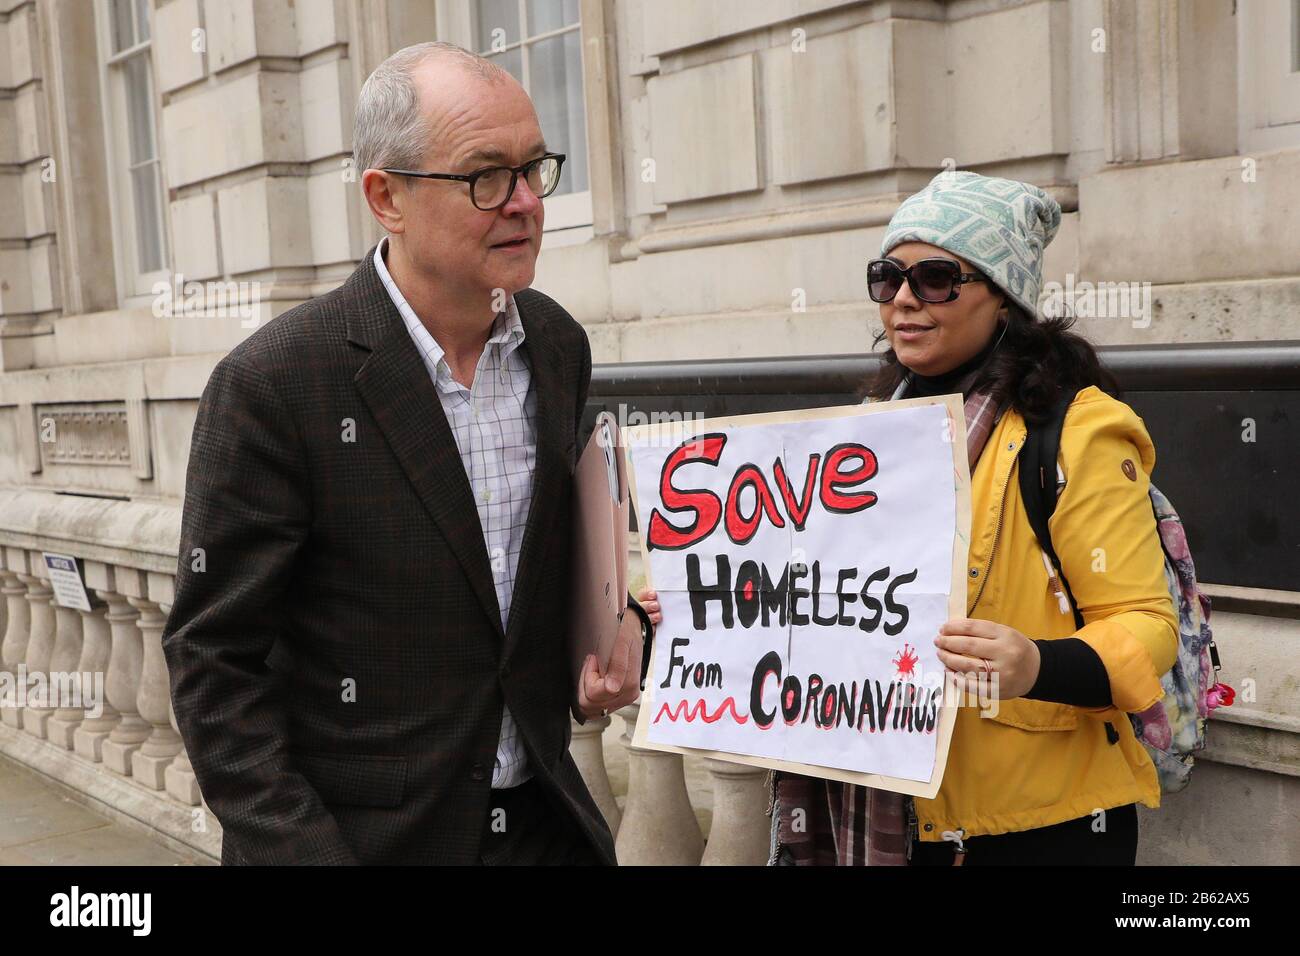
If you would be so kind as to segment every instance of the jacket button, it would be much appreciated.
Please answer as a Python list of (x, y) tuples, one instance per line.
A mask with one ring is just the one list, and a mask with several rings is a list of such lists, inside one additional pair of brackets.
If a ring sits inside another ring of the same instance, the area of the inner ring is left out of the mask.
[(970, 578), (975, 578), (979, 576), (979, 570), (976, 568), (970, 568), (969, 572)]
[(475, 763), (471, 770), (471, 778), (476, 781), (481, 781), (485, 779), (486, 775), (483, 764)]
[(933, 824), (929, 823), (924, 824), (924, 829), (926, 832), (930, 832), (934, 829)]

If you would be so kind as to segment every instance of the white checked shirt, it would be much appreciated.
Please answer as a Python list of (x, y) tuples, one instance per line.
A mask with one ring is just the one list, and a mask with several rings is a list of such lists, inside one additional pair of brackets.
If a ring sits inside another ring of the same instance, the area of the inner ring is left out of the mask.
[[(503, 630), (507, 623), (522, 540), (531, 502), (536, 452), (535, 422), (536, 398), (530, 390), (531, 372), (522, 344), (525, 334), (513, 297), (507, 297), (506, 311), (497, 315), (475, 372), (471, 389), (454, 380), (443, 350), (416, 315), (387, 271), (383, 256), (388, 244), (385, 236), (374, 253), (375, 267), (419, 352), (432, 379), (457, 446), (474, 498), (491, 565)], [(518, 786), (531, 777), (523, 744), (508, 708), (504, 709), (491, 786), (498, 789)]]

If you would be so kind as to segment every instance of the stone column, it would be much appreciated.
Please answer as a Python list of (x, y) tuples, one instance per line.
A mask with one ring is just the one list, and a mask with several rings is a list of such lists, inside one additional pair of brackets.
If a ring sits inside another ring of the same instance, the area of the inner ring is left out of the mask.
[(111, 626), (107, 618), (108, 608), (101, 603), (88, 612), (81, 612), (84, 642), (82, 658), (78, 668), (81, 675), (82, 689), (86, 704), (82, 721), (73, 734), (73, 749), (81, 756), (93, 762), (100, 762), (102, 758), (102, 745), (121, 718), (107, 697), (107, 675), (110, 669), (112, 646)]
[(766, 864), (770, 843), (770, 818), (766, 816), (767, 794), (765, 769), (714, 759), (707, 759), (703, 762), (713, 781), (714, 807), (711, 827), (701, 865), (728, 865), (761, 866)]
[(697, 865), (700, 861), (704, 841), (687, 792), (681, 755), (635, 747), (631, 742), (640, 705), (634, 704), (617, 711), (626, 723), (623, 738), (628, 751), (629, 769), (628, 793), (616, 845), (618, 860), (622, 865)]
[(49, 687), (50, 703), (56, 707), (47, 724), (46, 738), (66, 750), (72, 750), (74, 732), (84, 716), (84, 709), (81, 705), (80, 677), (78, 669), (82, 655), (84, 639), (80, 610), (62, 606), (54, 598), (53, 603), (56, 620), (56, 639), (50, 662)]
[[(83, 675), (83, 693), (87, 695), (87, 706), (82, 723), (73, 734), (74, 751), (91, 762), (102, 761), (102, 746), (120, 719), (120, 715), (108, 698), (107, 686), (113, 648), (111, 626), (107, 618), (108, 608), (99, 594), (114, 589), (114, 568), (101, 562), (85, 559), (83, 566), (86, 588), (93, 605), (92, 611), (83, 613), (83, 654), (79, 669)], [(98, 708), (98, 716), (92, 716)]]
[(0, 701), (0, 722), (17, 729), (22, 727), (18, 677), (21, 673), (24, 684), (26, 679), (25, 663), (31, 625), (30, 606), (25, 598), (27, 588), (20, 577), (20, 572), (26, 572), (26, 554), (19, 549), (5, 549), (5, 570), (0, 576), (0, 591), (7, 606), (7, 623), (0, 649), (0, 659), (5, 673), (13, 675), (11, 688)]
[(128, 600), (140, 613), (139, 627), (142, 635), (143, 651), (143, 666), (137, 702), (140, 715), (152, 725), (151, 733), (131, 759), (132, 776), (149, 789), (163, 790), (165, 786), (164, 771), (182, 749), (182, 740), (170, 723), (170, 693), (168, 672), (161, 644), (161, 636), (167, 619), (157, 604), (146, 599), (132, 597)]
[[(32, 575), (19, 575), (27, 588), (26, 599), (29, 604), (31, 627), (26, 659), (29, 684), (27, 703), (22, 712), (22, 726), (24, 731), (42, 739), (46, 737), (48, 721), (54, 710), (45, 704), (48, 698), (48, 677), (56, 636), (55, 612), (51, 602), (53, 592), (45, 579)], [(31, 682), (37, 680), (36, 697), (32, 696)], [(31, 557), (31, 568), (36, 571), (36, 555)]]
[(605, 764), (602, 739), (604, 730), (611, 724), (611, 717), (588, 719), (584, 726), (572, 721), (572, 735), (570, 752), (597, 806), (600, 810), (613, 835), (617, 836), (621, 821), (621, 813), (614, 796)]
[(111, 649), (106, 685), (109, 703), (121, 716), (101, 748), (102, 761), (107, 768), (121, 775), (130, 776), (132, 758), (152, 732), (151, 725), (141, 717), (136, 707), (143, 667), (143, 652), (142, 635), (136, 624), (139, 614), (130, 604), (127, 597), (114, 591), (97, 591), (98, 596), (107, 602), (108, 610), (106, 617), (111, 633)]

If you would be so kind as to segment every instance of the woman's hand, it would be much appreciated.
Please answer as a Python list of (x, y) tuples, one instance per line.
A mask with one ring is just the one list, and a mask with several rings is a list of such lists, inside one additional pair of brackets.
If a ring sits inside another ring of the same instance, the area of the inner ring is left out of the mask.
[(996, 675), (996, 697), (1002, 699), (1019, 697), (1031, 690), (1038, 677), (1040, 662), (1038, 648), (1032, 641), (1016, 629), (990, 621), (959, 618), (946, 621), (935, 641), (938, 657), (950, 671), (964, 676), (960, 688), (971, 694), (976, 691), (978, 677), (989, 669)]
[(658, 601), (656, 592), (648, 588), (643, 588), (636, 596), (637, 602), (645, 609), (656, 629), (662, 621), (662, 614), (661, 607)]

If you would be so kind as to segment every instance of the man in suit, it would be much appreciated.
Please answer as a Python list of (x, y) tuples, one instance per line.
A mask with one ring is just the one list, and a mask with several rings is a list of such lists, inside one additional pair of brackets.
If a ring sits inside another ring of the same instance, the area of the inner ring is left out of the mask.
[(544, 196), (555, 187), (562, 161), (549, 155), (530, 98), (512, 77), (482, 58), (445, 44), (422, 44), (396, 53), (369, 78), (358, 99), (353, 152), (369, 208), (387, 233), (342, 287), (289, 311), (254, 334), (217, 364), (199, 405), (187, 481), (176, 598), (163, 638), (176, 717), (205, 800), (223, 824), (225, 863), (614, 863), (612, 838), (568, 751), (571, 710), (578, 719), (600, 715), (637, 698), (644, 612), (627, 615), (607, 674), (590, 658), (582, 675), (571, 673), (567, 645), (570, 489), (592, 365), (585, 331), (556, 302), (529, 288), (542, 235)]

